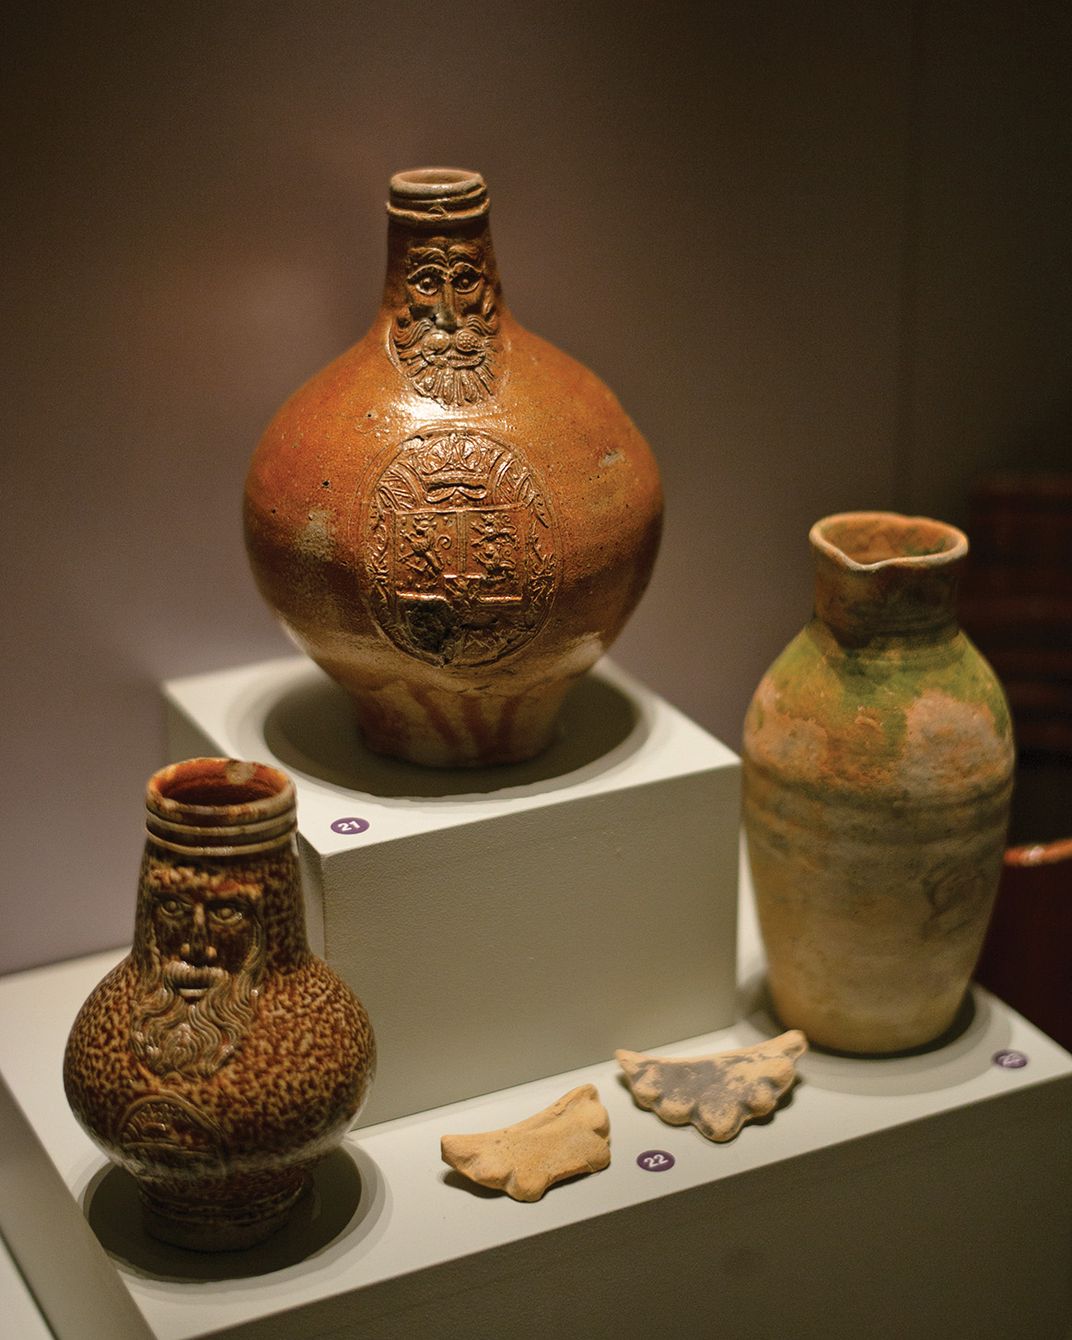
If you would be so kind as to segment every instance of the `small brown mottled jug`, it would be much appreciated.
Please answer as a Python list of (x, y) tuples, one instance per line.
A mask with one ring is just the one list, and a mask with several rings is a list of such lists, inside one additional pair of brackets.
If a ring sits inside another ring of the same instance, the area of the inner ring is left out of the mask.
[(260, 591), (300, 646), (351, 694), (366, 742), (374, 750), (426, 765), (460, 766), (520, 761), (548, 745), (567, 685), (596, 661), (620, 631), (648, 582), (659, 539), (662, 501), (657, 470), (649, 448), (608, 388), (586, 368), (520, 326), (504, 303), (489, 230), (487, 192), (479, 174), (453, 169), (423, 169), (396, 174), (390, 184), (387, 274), (382, 308), (367, 336), (298, 391), (275, 416), (253, 458), (245, 491), (246, 546)]
[(65, 1087), (73, 1112), (99, 1146), (138, 1180), (147, 1232), (170, 1243), (203, 1251), (249, 1247), (281, 1227), (308, 1182), (311, 1164), (339, 1143), (364, 1102), (375, 1069), (374, 1039), (365, 1010), (346, 985), (308, 949), (295, 848), (295, 793), (290, 779), (272, 767), (226, 759), (191, 759), (156, 772), (147, 785), (147, 840), (140, 874), (133, 951), (99, 985), (84, 1004), (70, 1033), (64, 1064)]
[(927, 1044), (951, 1027), (979, 955), (1000, 874), (1007, 827), (1014, 757), (1007, 701), (993, 671), (955, 624), (956, 573), (968, 550), (964, 533), (942, 522), (887, 513), (848, 513), (819, 520), (809, 535), (816, 566), (816, 615), (765, 674), (748, 709), (744, 735), (744, 813), (751, 866), (774, 1006), (781, 1020), (824, 1047), (858, 1053), (892, 1053)]

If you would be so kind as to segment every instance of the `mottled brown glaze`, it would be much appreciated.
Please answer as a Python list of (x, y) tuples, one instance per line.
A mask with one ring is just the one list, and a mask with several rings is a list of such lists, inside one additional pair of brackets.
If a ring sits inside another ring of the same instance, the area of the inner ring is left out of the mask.
[(148, 1232), (180, 1246), (208, 1250), (247, 1247), (280, 1228), (307, 1182), (310, 1165), (340, 1142), (364, 1102), (375, 1068), (375, 1044), (367, 1015), (357, 998), (307, 946), (294, 838), (295, 790), (284, 774), (266, 766), (223, 759), (194, 759), (164, 769), (149, 780), (147, 838), (139, 882), (133, 951), (92, 992), (71, 1029), (64, 1062), (64, 1088), (77, 1118), (107, 1155), (137, 1177)]
[(382, 310), (365, 338), (300, 389), (278, 412), (253, 457), (244, 496), (247, 549), (260, 591), (301, 647), (352, 695), (365, 739), (373, 749), (428, 765), (453, 766), (518, 761), (548, 745), (565, 688), (604, 653), (639, 600), (654, 562), (661, 526), (661, 486), (649, 447), (606, 386), (583, 366), (521, 327), (505, 306), (490, 237), (486, 189), (479, 175), (454, 169), (425, 169), (391, 179), (387, 273)]
[(1012, 784), (1013, 743), (1006, 699), (991, 669), (956, 625), (956, 577), (968, 545), (963, 533), (941, 522), (886, 513), (849, 513), (818, 521), (810, 536), (816, 568), (816, 615), (763, 677), (747, 713), (744, 736), (744, 813), (751, 866), (774, 1006), (785, 1025), (802, 1029), (813, 1043), (854, 1053), (890, 1053), (924, 1045), (950, 1028), (981, 948), (1001, 868)]

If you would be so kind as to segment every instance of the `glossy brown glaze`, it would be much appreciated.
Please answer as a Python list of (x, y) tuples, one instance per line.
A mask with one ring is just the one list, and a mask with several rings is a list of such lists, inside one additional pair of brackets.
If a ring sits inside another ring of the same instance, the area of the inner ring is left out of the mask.
[(956, 625), (956, 575), (968, 548), (963, 533), (940, 522), (888, 513), (850, 513), (823, 519), (810, 532), (816, 571), (816, 615), (765, 674), (748, 709), (744, 735), (744, 815), (759, 917), (768, 957), (771, 994), (780, 1019), (822, 1046), (853, 1052), (894, 1052), (927, 1044), (951, 1026), (980, 951), (1000, 872), (1011, 794), (1013, 747), (1007, 703), (992, 670)]
[(234, 760), (194, 759), (162, 770), (149, 781), (147, 836), (139, 883), (133, 951), (90, 995), (71, 1030), (63, 1066), (66, 1093), (77, 1118), (106, 1153), (137, 1178), (148, 1231), (177, 1245), (206, 1250), (248, 1247), (281, 1226), (306, 1183), (311, 1164), (340, 1142), (365, 1099), (375, 1066), (374, 1038), (363, 1006), (334, 973), (308, 950), (294, 843), (294, 791), (288, 779), (275, 769)]
[(280, 409), (254, 455), (246, 485), (245, 522), (248, 553), (261, 592), (299, 644), (352, 695), (369, 746), (423, 764), (449, 766), (518, 761), (547, 746), (565, 688), (606, 650), (633, 610), (649, 578), (659, 540), (662, 502), (657, 470), (648, 446), (606, 386), (583, 366), (521, 327), (505, 307), (488, 226), (487, 195), (479, 175), (452, 169), (426, 169), (396, 175), (390, 187), (387, 275), (382, 310), (365, 338), (305, 385)]

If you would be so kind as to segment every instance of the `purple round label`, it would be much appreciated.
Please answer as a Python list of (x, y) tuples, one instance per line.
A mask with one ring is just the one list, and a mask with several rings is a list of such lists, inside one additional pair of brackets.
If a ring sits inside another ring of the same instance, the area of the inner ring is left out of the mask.
[(1028, 1065), (1028, 1058), (1026, 1054), (1020, 1051), (1006, 1048), (995, 1053), (992, 1059), (994, 1064), (1002, 1068), (1017, 1069)]
[(359, 817), (345, 817), (333, 821), (330, 826), (333, 832), (345, 835), (357, 835), (366, 831), (370, 826), (369, 821)]
[(638, 1166), (647, 1171), (658, 1172), (667, 1171), (675, 1165), (675, 1157), (666, 1150), (649, 1150), (638, 1155), (636, 1162)]

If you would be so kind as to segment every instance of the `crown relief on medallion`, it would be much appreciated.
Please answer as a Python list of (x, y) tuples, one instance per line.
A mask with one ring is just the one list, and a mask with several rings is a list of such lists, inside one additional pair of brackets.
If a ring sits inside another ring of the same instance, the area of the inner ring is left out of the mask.
[(384, 634), (403, 651), (436, 665), (473, 666), (495, 662), (527, 643), (541, 629), (554, 599), (559, 573), (554, 518), (541, 483), (518, 449), (471, 428), (428, 428), (403, 442), (376, 479), (368, 506), (366, 561), (375, 618)]
[(492, 396), (496, 389), (499, 321), (485, 247), (480, 241), (446, 237), (432, 237), (410, 243), (404, 262), (406, 300), (394, 315), (390, 333), (390, 347), (394, 360), (419, 394), (447, 408), (476, 405)]

